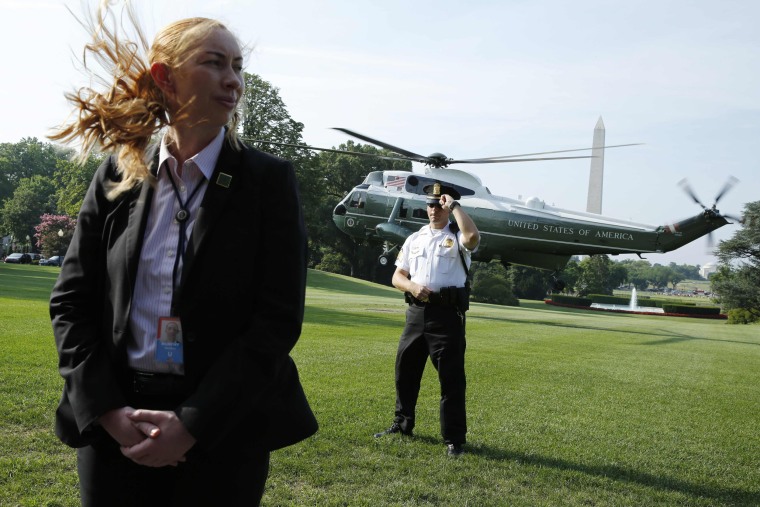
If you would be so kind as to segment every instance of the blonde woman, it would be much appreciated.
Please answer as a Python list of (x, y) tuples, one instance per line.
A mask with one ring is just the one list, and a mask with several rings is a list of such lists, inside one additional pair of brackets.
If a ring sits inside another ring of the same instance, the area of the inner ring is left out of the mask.
[[(301, 332), (305, 284), (306, 238), (292, 164), (243, 145), (237, 138), (238, 104), (243, 92), (243, 51), (237, 38), (220, 22), (204, 18), (182, 19), (160, 30), (146, 54), (139, 26), (131, 42), (119, 30), (123, 24), (107, 1), (102, 9), (86, 23), (94, 38), (85, 50), (85, 63), (97, 60), (109, 73), (105, 90), (84, 88), (66, 95), (75, 108), (74, 121), (62, 126), (52, 139), (80, 142), (84, 153), (96, 146), (114, 151), (95, 174), (81, 209), (73, 239), (51, 297), (50, 309), (59, 358), (59, 370), (66, 382), (56, 418), (56, 432), (63, 442), (77, 449), (82, 505), (258, 505), (264, 490), (271, 451), (304, 440), (318, 428), (299, 381), (296, 368), (289, 355)], [(159, 342), (160, 328), (169, 324), (176, 328), (183, 341), (168, 361)], [(231, 263), (225, 259), (245, 251), (256, 263)]]

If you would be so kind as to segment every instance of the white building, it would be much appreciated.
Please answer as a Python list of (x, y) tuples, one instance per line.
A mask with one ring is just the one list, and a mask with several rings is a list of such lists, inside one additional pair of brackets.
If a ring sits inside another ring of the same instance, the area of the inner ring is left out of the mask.
[(716, 272), (717, 270), (717, 266), (713, 263), (708, 263), (706, 264), (700, 268), (700, 274), (703, 278), (708, 279), (710, 275)]

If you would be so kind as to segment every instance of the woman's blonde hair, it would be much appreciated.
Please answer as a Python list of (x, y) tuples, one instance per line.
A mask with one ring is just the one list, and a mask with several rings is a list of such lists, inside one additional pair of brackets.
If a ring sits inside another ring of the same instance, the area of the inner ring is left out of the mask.
[[(92, 41), (85, 46), (82, 59), (84, 66), (103, 87), (101, 92), (89, 86), (64, 94), (74, 108), (75, 120), (61, 126), (48, 138), (69, 143), (81, 139), (80, 158), (84, 160), (94, 148), (118, 152), (118, 170), (122, 176), (121, 181), (109, 190), (108, 197), (113, 199), (145, 180), (153, 181), (146, 158), (146, 150), (155, 135), (164, 127), (170, 126), (182, 116), (180, 111), (169, 117), (163, 94), (151, 77), (150, 68), (153, 63), (159, 62), (175, 69), (192, 56), (192, 51), (198, 42), (215, 29), (229, 30), (221, 23), (212, 19), (198, 17), (179, 20), (167, 26), (156, 35), (153, 44), (149, 47), (134, 14), (128, 4), (123, 8), (135, 32), (137, 41), (122, 40), (118, 28), (124, 26), (111, 9), (109, 0), (103, 0), (95, 15), (79, 22), (92, 34)], [(236, 109), (227, 129), (227, 138), (236, 149), (242, 145), (237, 136), (240, 114)], [(88, 57), (92, 57), (110, 76), (99, 77), (88, 68)]]

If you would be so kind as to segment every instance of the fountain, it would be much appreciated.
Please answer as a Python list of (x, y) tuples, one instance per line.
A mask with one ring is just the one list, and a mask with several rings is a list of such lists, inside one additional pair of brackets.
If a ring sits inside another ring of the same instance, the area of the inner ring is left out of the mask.
[(630, 300), (628, 305), (592, 303), (591, 308), (606, 310), (625, 311), (643, 313), (664, 313), (664, 309), (657, 307), (648, 307), (646, 306), (642, 307), (638, 305), (638, 299), (636, 289), (634, 286), (631, 295)]

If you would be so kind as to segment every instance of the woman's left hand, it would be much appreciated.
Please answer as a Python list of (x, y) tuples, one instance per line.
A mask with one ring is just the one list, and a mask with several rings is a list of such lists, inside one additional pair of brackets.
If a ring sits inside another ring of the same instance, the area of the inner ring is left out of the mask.
[(192, 447), (196, 443), (196, 439), (189, 433), (182, 422), (174, 412), (138, 409), (128, 416), (138, 430), (147, 423), (148, 427), (158, 426), (159, 430), (157, 435), (152, 435), (141, 442), (133, 446), (121, 448), (122, 454), (140, 465), (152, 467), (175, 466), (186, 459), (185, 455)]

